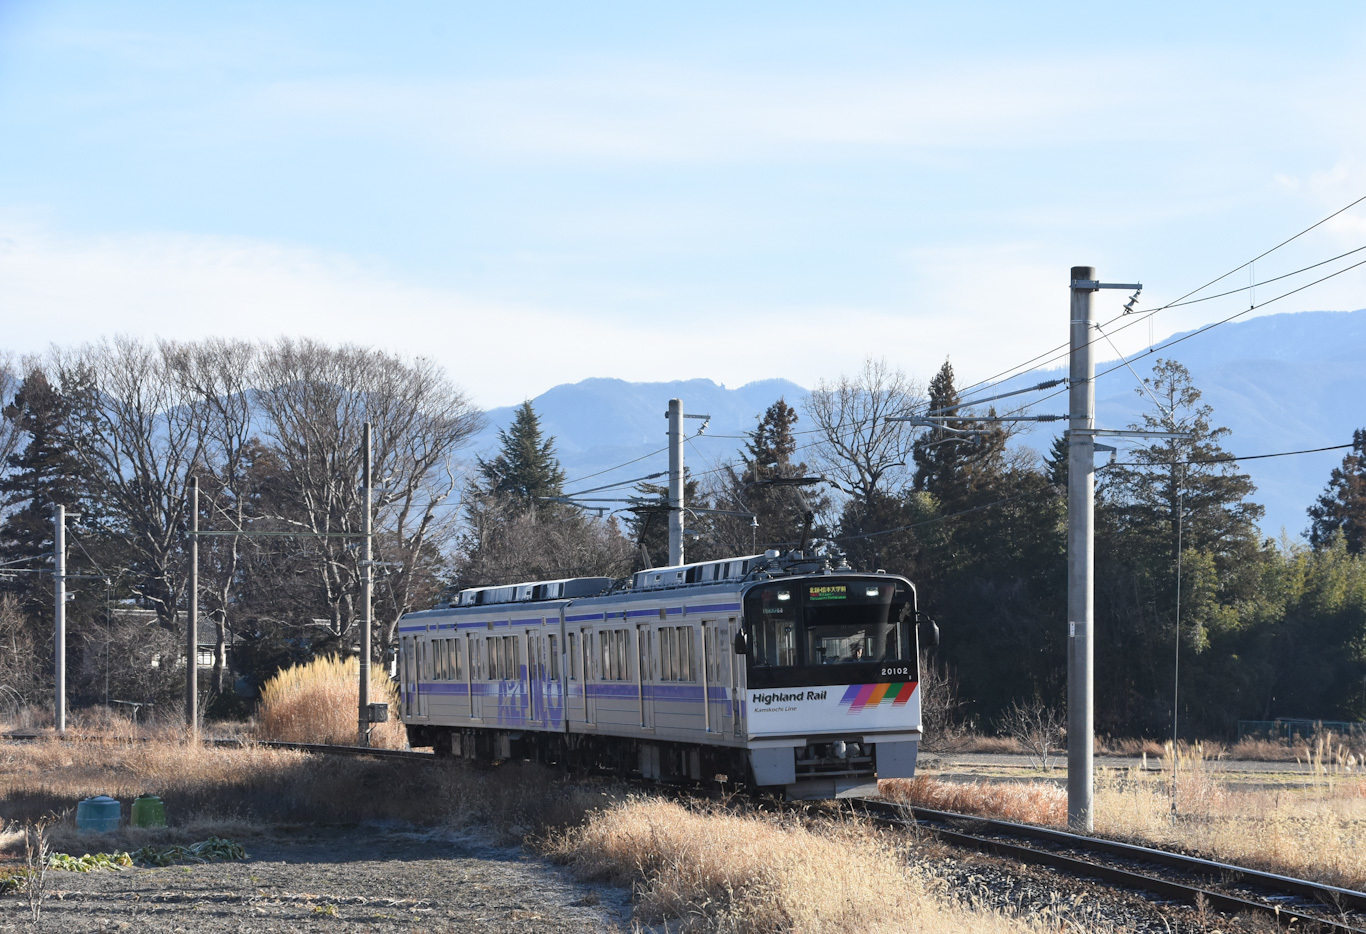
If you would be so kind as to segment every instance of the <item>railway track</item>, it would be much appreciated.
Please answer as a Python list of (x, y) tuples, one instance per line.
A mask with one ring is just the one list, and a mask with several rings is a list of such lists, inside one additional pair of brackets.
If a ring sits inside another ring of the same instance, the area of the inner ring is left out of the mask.
[[(249, 745), (271, 748), (296, 750), (321, 754), (360, 757), (402, 759), (413, 759), (431, 762), (437, 761), (432, 754), (407, 750), (398, 750), (370, 747), (239, 739), (235, 738), (205, 738), (201, 741), (206, 745), (233, 748), (238, 748)], [(54, 738), (52, 733), (24, 732), (0, 733), (0, 739), (16, 742), (28, 742)], [(87, 737), (71, 734), (55, 737), (64, 742), (86, 742)], [(147, 742), (145, 738), (119, 739), (118, 742)]]
[(923, 828), (950, 843), (1033, 864), (1047, 866), (1070, 875), (1089, 877), (1191, 905), (1202, 904), (1228, 914), (1252, 914), (1270, 917), (1282, 926), (1304, 931), (1366, 932), (1366, 893), (1240, 867), (1176, 853), (1040, 827), (909, 806), (873, 799), (859, 799), (854, 806), (882, 824)]

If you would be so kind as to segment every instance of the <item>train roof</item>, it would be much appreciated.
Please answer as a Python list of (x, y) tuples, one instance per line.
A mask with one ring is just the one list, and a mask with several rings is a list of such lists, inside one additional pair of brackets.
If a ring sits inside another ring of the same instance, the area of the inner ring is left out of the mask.
[(827, 558), (809, 558), (798, 552), (780, 553), (775, 549), (759, 554), (638, 571), (629, 578), (621, 580), (605, 577), (568, 578), (464, 589), (438, 598), (436, 608), (458, 608), (564, 600), (633, 593), (640, 593), (741, 582), (765, 576), (782, 576), (811, 573), (853, 573), (842, 559), (839, 567), (832, 567)]

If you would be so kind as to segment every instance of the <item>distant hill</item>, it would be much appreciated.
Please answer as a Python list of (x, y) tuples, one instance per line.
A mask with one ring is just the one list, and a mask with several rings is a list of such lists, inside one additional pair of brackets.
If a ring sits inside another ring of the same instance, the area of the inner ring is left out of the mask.
[[(1231, 428), (1221, 445), (1233, 455), (1248, 456), (1350, 443), (1354, 428), (1366, 427), (1366, 309), (1349, 312), (1304, 312), (1273, 315), (1225, 325), (1160, 351), (1131, 358), (1133, 369), (1146, 376), (1157, 358), (1175, 359), (1186, 366), (1213, 412), (1213, 423)], [(1245, 461), (1239, 464), (1258, 486), (1254, 499), (1267, 509), (1261, 525), (1265, 535), (1278, 536), (1283, 528), (1294, 538), (1308, 528), (1306, 509), (1322, 491), (1333, 468), (1341, 463), (1345, 450)], [(1123, 367), (1096, 382), (1098, 427), (1122, 428), (1137, 422), (1152, 403), (1138, 392), (1138, 381)], [(1027, 443), (1045, 451), (1062, 425), (1042, 426)], [(1031, 374), (1017, 384), (1024, 385), (1067, 374), (1062, 370)], [(1047, 403), (1047, 411), (1066, 412), (1065, 395)]]
[[(1305, 312), (1274, 315), (1226, 325), (1172, 347), (1170, 351), (1134, 358), (1134, 369), (1145, 375), (1158, 355), (1173, 358), (1187, 366), (1214, 412), (1215, 422), (1233, 429), (1223, 446), (1233, 454), (1252, 455), (1349, 443), (1353, 430), (1366, 425), (1366, 309), (1349, 312)], [(684, 459), (695, 472), (733, 459), (762, 412), (780, 396), (799, 409), (808, 391), (788, 380), (764, 380), (730, 390), (707, 379), (654, 383), (631, 383), (615, 379), (597, 378), (553, 388), (532, 400), (570, 478), (572, 491), (667, 470), (665, 414), (669, 398), (682, 398), (685, 412), (712, 415), (704, 436), (689, 443)], [(1345, 452), (1335, 452), (1246, 461), (1242, 465), (1259, 487), (1255, 499), (1266, 507), (1263, 533), (1275, 536), (1283, 527), (1294, 537), (1307, 527), (1306, 511)], [(1138, 420), (1146, 402), (1129, 370), (1121, 368), (1097, 383), (1097, 415), (1101, 427), (1120, 428)], [(483, 456), (497, 446), (497, 430), (510, 423), (513, 407), (489, 411), (490, 426), (476, 439), (473, 450)], [(1022, 437), (1024, 444), (1045, 451), (1063, 426), (1050, 424)], [(1032, 373), (1011, 385), (1024, 386), (1064, 372)], [(1047, 411), (1066, 412), (1065, 396), (1045, 405)], [(640, 462), (602, 476), (589, 476), (639, 458)], [(690, 432), (702, 423), (688, 420)], [(933, 374), (914, 374), (925, 381)]]
[[(732, 460), (763, 412), (780, 397), (798, 408), (808, 391), (790, 380), (763, 379), (732, 390), (707, 379), (638, 384), (610, 378), (594, 378), (557, 386), (531, 400), (545, 433), (555, 438), (555, 448), (570, 481), (566, 489), (574, 491), (667, 470), (667, 411), (669, 399), (682, 399), (685, 415), (711, 415), (702, 436), (691, 441), (685, 450), (685, 464), (695, 472)], [(488, 427), (475, 439), (473, 450), (484, 456), (497, 448), (499, 430), (508, 427), (516, 407), (510, 406), (488, 411)], [(638, 464), (581, 483), (572, 482), (642, 457)], [(699, 419), (685, 419), (685, 430), (691, 436), (704, 424)]]

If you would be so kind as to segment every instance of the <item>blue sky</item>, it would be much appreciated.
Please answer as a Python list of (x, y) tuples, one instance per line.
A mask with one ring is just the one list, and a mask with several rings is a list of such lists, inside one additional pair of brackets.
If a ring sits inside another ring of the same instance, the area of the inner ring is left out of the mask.
[[(23, 353), (118, 332), (169, 337), (310, 335), (434, 356), (481, 405), (504, 405), (591, 375), (639, 380), (708, 377), (730, 385), (781, 376), (811, 387), (880, 354), (923, 381), (947, 355), (968, 383), (1066, 340), (1067, 268), (1090, 263), (1108, 280), (1145, 282), (1142, 308), (1181, 295), (1366, 192), (1366, 5), (1358, 3), (1040, 4), (86, 3), (0, 0), (0, 347)], [(1262, 262), (1251, 273), (1262, 280), (1366, 243), (1366, 204)], [(1247, 307), (1246, 295), (1164, 313), (1117, 338), (1125, 351)], [(1366, 305), (1361, 269), (1264, 310), (1353, 309)], [(1102, 292), (1102, 315), (1116, 312), (1126, 296)]]

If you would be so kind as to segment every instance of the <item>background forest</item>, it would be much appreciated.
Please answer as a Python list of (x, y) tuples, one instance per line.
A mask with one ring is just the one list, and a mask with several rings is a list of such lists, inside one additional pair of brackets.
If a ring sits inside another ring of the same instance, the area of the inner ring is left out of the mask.
[[(201, 529), (269, 531), (272, 537), (206, 538), (201, 546), (201, 658), (212, 666), (200, 680), (210, 715), (242, 715), (258, 687), (281, 666), (322, 654), (356, 651), (362, 570), (358, 536), (362, 526), (361, 433), (366, 420), (374, 424), (376, 598), (373, 640), (377, 660), (388, 659), (401, 613), (430, 606), (448, 588), (582, 575), (620, 576), (667, 560), (663, 488), (637, 483), (626, 509), (587, 509), (566, 497), (564, 472), (528, 401), (484, 459), (468, 449), (483, 416), (437, 365), (364, 348), (284, 339), (268, 344), (214, 340), (188, 344), (114, 339), (0, 365), (0, 708), (43, 707), (51, 693), (53, 503), (69, 514), (68, 682), (73, 706), (133, 701), (175, 710), (183, 687), (189, 477), (199, 477)], [(911, 577), (944, 636), (932, 663), (958, 686), (956, 716), (990, 729), (1013, 702), (1064, 696), (1066, 446), (1060, 437), (1044, 455), (1010, 446), (1006, 429), (967, 418), (990, 413), (960, 400), (948, 362), (924, 388), (884, 362), (869, 360), (860, 371), (820, 385), (805, 399), (778, 399), (759, 413), (737, 461), (687, 478), (689, 561), (800, 546)], [(1307, 512), (1308, 542), (1260, 539), (1255, 487), (1221, 447), (1227, 434), (1181, 364), (1161, 359), (1138, 390), (1149, 409), (1137, 427), (1190, 433), (1192, 438), (1130, 449), (1097, 470), (1097, 729), (1116, 735), (1169, 735), (1172, 723), (1174, 670), (1179, 655), (1183, 733), (1228, 736), (1241, 718), (1366, 719), (1366, 430)], [(926, 430), (895, 420), (934, 409), (955, 418)]]

